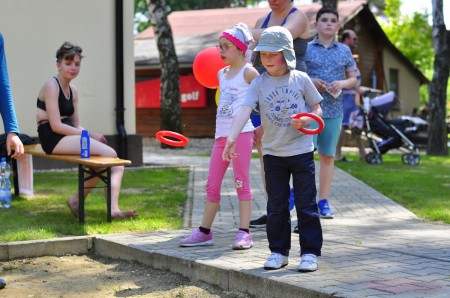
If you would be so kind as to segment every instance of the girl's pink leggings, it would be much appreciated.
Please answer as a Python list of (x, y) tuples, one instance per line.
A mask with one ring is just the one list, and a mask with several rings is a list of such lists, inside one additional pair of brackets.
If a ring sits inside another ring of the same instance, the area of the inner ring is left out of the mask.
[[(253, 130), (252, 132), (241, 133), (236, 140), (236, 151), (239, 155), (238, 157), (232, 160), (235, 184), (237, 195), (239, 200), (251, 200), (252, 196), (249, 178), (250, 163), (251, 159), (254, 136)], [(206, 199), (212, 202), (220, 202), (221, 196), (221, 187), (224, 176), (229, 165), (229, 162), (224, 161), (222, 158), (222, 154), (225, 147), (227, 138), (225, 137), (219, 137), (214, 143), (211, 156), (208, 176), (206, 186)]]

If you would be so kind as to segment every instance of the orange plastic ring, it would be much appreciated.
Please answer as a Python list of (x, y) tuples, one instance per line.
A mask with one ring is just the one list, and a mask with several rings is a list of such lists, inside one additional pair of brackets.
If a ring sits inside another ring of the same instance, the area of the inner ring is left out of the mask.
[(297, 113), (299, 114), (292, 115), (291, 118), (296, 119), (300, 118), (301, 117), (309, 117), (313, 119), (317, 122), (319, 126), (317, 129), (313, 129), (299, 128), (298, 130), (303, 133), (306, 134), (316, 134), (320, 133), (323, 129), (325, 125), (323, 119), (315, 114), (309, 113)]
[[(161, 142), (167, 145), (173, 146), (176, 147), (182, 147), (187, 145), (188, 144), (188, 140), (184, 135), (171, 131), (170, 131), (163, 130), (156, 133), (156, 138)], [(168, 139), (167, 137), (173, 138), (177, 140), (174, 140)]]

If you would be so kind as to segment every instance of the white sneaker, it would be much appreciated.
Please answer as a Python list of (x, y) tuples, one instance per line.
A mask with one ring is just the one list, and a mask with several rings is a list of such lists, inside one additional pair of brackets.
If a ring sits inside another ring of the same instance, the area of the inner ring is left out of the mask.
[(312, 272), (317, 270), (318, 264), (317, 256), (313, 254), (305, 254), (301, 256), (301, 261), (298, 267), (298, 271), (301, 272)]
[(269, 270), (279, 269), (288, 265), (288, 257), (280, 254), (278, 253), (271, 253), (271, 254), (268, 259), (264, 264), (264, 269)]

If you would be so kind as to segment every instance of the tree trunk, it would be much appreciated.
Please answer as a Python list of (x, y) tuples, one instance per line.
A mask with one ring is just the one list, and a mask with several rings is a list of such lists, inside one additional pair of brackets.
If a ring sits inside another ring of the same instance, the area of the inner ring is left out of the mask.
[[(179, 66), (175, 50), (172, 31), (166, 15), (164, 0), (148, 0), (148, 6), (150, 17), (154, 31), (160, 58), (161, 70), (160, 86), (161, 90), (160, 106), (161, 124), (161, 129), (182, 133), (182, 125), (180, 99), (179, 74)], [(167, 147), (163, 143), (161, 147)]]
[(450, 45), (450, 32), (446, 30), (443, 15), (443, 0), (432, 0), (433, 32), (433, 39), (435, 55), (433, 78), (429, 86), (429, 121), (428, 138), (427, 155), (437, 155), (444, 156), (448, 155), (447, 137), (446, 112), (446, 92), (449, 75)]

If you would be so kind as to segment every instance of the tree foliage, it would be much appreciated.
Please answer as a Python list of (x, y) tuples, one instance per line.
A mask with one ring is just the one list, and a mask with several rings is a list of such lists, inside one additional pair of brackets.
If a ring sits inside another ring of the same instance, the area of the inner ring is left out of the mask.
[(401, 0), (385, 0), (385, 14), (387, 18), (387, 22), (382, 23), (381, 26), (391, 42), (411, 61), (424, 73), (433, 68), (433, 56), (434, 56), (432, 40), (432, 28), (428, 22), (429, 14), (416, 12), (411, 16), (402, 14), (400, 9), (402, 2)]
[[(385, 0), (385, 9), (384, 11), (387, 22), (380, 22), (381, 26), (391, 42), (413, 63), (425, 74), (427, 78), (431, 79), (433, 68), (434, 54), (432, 36), (432, 28), (428, 22), (429, 15), (428, 12), (422, 13), (415, 12), (413, 15), (406, 15), (401, 13), (401, 8), (402, 0)], [(427, 102), (429, 97), (427, 87), (423, 85), (420, 89), (420, 101), (422, 106)]]
[[(141, 32), (147, 28), (151, 26), (149, 13), (147, 4), (147, 0), (134, 0), (134, 9), (135, 19), (134, 21), (137, 32)], [(138, 16), (143, 16), (143, 18), (139, 18)]]

